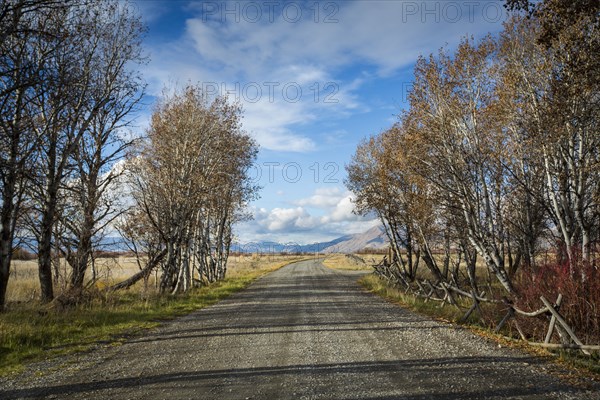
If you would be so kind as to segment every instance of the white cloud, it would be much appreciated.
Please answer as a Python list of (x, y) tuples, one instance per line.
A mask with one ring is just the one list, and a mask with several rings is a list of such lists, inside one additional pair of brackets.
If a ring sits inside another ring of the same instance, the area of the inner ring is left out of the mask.
[(324, 222), (334, 222), (353, 221), (360, 220), (361, 217), (353, 213), (354, 208), (353, 199), (353, 195), (347, 195), (339, 200), (331, 213)]
[(340, 200), (340, 196), (342, 193), (341, 189), (337, 187), (333, 188), (318, 188), (312, 196), (294, 201), (294, 203), (300, 206), (308, 206), (325, 209), (336, 206)]
[(313, 140), (305, 136), (293, 133), (288, 127), (314, 119), (314, 116), (304, 114), (301, 109), (302, 105), (298, 103), (290, 104), (286, 107), (281, 106), (280, 102), (272, 103), (267, 100), (254, 103), (245, 104), (245, 112), (243, 122), (244, 128), (257, 139), (258, 143), (263, 147), (269, 150), (303, 152), (314, 150), (316, 146)]
[(455, 40), (467, 33), (489, 30), (494, 21), (498, 27), (501, 21), (495, 21), (494, 14), (502, 9), (500, 2), (438, 2), (433, 3), (396, 1), (350, 1), (335, 3), (339, 9), (329, 11), (335, 13), (334, 18), (338, 22), (326, 23), (324, 9), (318, 18), (305, 7), (301, 21), (293, 22), (284, 16), (281, 9), (275, 9), (273, 22), (266, 13), (255, 22), (240, 10), (240, 21), (214, 12), (212, 22), (200, 15), (187, 21), (188, 34), (195, 44), (196, 50), (205, 58), (235, 69), (252, 78), (254, 74), (260, 75), (267, 69), (283, 65), (302, 65), (308, 60), (317, 65), (325, 66), (329, 69), (361, 61), (377, 66), (381, 71), (386, 72), (411, 64), (422, 51), (433, 51), (446, 41)]
[(245, 223), (238, 227), (239, 239), (246, 242), (252, 241), (271, 240), (285, 242), (287, 238), (300, 239), (307, 243), (330, 240), (348, 234), (363, 232), (380, 223), (371, 216), (365, 217), (353, 214), (352, 194), (339, 188), (334, 188), (318, 188), (311, 196), (292, 202), (296, 207), (284, 208), (276, 208), (269, 210), (265, 208), (251, 209), (255, 219)]
[[(456, 43), (461, 35), (490, 30), (490, 23), (483, 18), (486, 2), (470, 2), (468, 7), (461, 2), (354, 1), (330, 3), (336, 7), (326, 7), (326, 3), (315, 3), (319, 8), (318, 16), (303, 4), (303, 19), (294, 23), (290, 22), (291, 9), (285, 18), (282, 13), (285, 3), (275, 2), (272, 22), (268, 10), (263, 9), (262, 17), (256, 22), (251, 21), (254, 14), (246, 10), (244, 2), (212, 2), (208, 10), (204, 1), (185, 6), (189, 13), (183, 36), (171, 43), (151, 49), (152, 62), (145, 71), (152, 94), (158, 94), (164, 85), (174, 80), (180, 83), (212, 82), (233, 91), (245, 107), (244, 128), (254, 135), (264, 149), (279, 151), (308, 152), (318, 148), (314, 138), (299, 133), (297, 127), (317, 120), (322, 116), (343, 118), (352, 112), (369, 110), (357, 95), (357, 91), (378, 75), (388, 75), (413, 63), (419, 54), (434, 51), (446, 42)], [(259, 100), (254, 102), (234, 87), (238, 83), (241, 87), (258, 84), (264, 90)], [(297, 83), (302, 89), (302, 95), (298, 102), (290, 102), (281, 91), (285, 84)], [(143, 1), (139, 5), (149, 21), (155, 19), (162, 6), (147, 7)], [(272, 100), (265, 84), (279, 83)], [(223, 14), (225, 8), (238, 10), (239, 15)], [(455, 18), (455, 9), (460, 9), (460, 18)], [(325, 23), (328, 16), (337, 23)], [(327, 95), (335, 102), (324, 102)], [(336, 86), (325, 88), (330, 81)], [(258, 6), (267, 7), (258, 1)]]
[(258, 211), (255, 215), (256, 222), (264, 231), (272, 233), (283, 232), (295, 232), (307, 230), (311, 230), (316, 227), (318, 223), (318, 219), (310, 215), (307, 210), (302, 207), (297, 207), (295, 208), (276, 208), (269, 211), (263, 208)]

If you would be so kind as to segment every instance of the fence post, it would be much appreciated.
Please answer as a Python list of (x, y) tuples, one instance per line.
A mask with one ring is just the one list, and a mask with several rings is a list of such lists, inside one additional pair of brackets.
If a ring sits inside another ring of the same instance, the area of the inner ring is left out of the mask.
[(508, 321), (508, 320), (514, 316), (514, 310), (511, 304), (507, 313), (500, 322), (496, 328), (494, 332), (496, 333), (500, 333), (499, 332), (502, 328)]
[[(542, 296), (540, 298), (544, 304), (552, 314), (552, 315), (556, 317), (556, 321), (560, 324), (577, 345), (583, 346), (583, 344), (577, 337), (572, 330), (564, 320), (560, 314), (555, 310), (550, 302)], [(589, 351), (581, 349), (586, 355), (590, 355)]]
[[(556, 316), (552, 315), (550, 322), (548, 331), (544, 341), (547, 345), (550, 341), (552, 334), (553, 333), (556, 321)], [(559, 294), (556, 301), (555, 306), (556, 309), (559, 310), (562, 300), (562, 294)]]

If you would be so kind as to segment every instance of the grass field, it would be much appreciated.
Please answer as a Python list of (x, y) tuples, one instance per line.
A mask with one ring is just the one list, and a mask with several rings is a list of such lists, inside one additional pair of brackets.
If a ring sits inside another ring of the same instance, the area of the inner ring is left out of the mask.
[[(254, 280), (291, 262), (308, 258), (300, 256), (268, 256), (245, 255), (231, 258), (226, 279), (209, 286), (195, 289), (188, 293), (174, 296), (168, 295), (159, 296), (153, 285), (154, 280), (145, 288), (140, 282), (129, 290), (108, 294), (100, 291), (86, 303), (70, 309), (60, 311), (40, 305), (37, 301), (37, 267), (35, 262), (16, 262), (9, 286), (7, 312), (0, 314), (0, 374), (5, 375), (22, 369), (25, 363), (59, 355), (87, 349), (100, 342), (117, 343), (127, 337), (156, 326), (162, 321), (208, 306), (246, 287)], [(102, 286), (125, 278), (136, 271), (138, 267), (133, 259), (109, 260), (99, 262), (98, 275), (103, 274), (97, 285)]]
[(333, 254), (325, 257), (323, 264), (328, 268), (344, 270), (356, 270), (373, 271), (373, 265), (381, 261), (384, 255), (361, 255), (339, 254)]

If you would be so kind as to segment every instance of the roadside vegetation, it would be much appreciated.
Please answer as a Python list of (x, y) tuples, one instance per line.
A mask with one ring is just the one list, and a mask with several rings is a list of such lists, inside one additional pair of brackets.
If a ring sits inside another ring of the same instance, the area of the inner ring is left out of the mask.
[[(134, 4), (118, 0), (6, 0), (0, 6), (0, 312), (13, 309), (6, 301), (19, 296), (15, 291), (27, 291), (20, 301), (49, 304), (56, 310), (78, 305), (96, 292), (102, 279), (98, 269), (103, 251), (128, 248), (137, 268), (114, 264), (115, 271), (126, 269), (132, 274), (119, 280), (103, 281), (102, 295), (155, 279), (159, 295), (170, 295), (188, 292), (225, 279), (234, 223), (246, 219), (245, 205), (256, 197), (258, 189), (247, 175), (258, 151), (257, 143), (241, 128), (242, 108), (221, 96), (209, 97), (195, 84), (166, 89), (155, 105), (149, 127), (141, 133), (134, 122), (139, 113), (146, 86), (138, 69), (148, 61), (141, 47), (146, 28)], [(33, 259), (37, 266), (34, 275), (39, 283), (29, 282), (27, 287), (10, 283), (21, 273), (18, 259)]]
[[(23, 369), (25, 363), (41, 360), (58, 355), (81, 351), (103, 344), (116, 345), (130, 336), (139, 334), (147, 329), (158, 326), (161, 322), (213, 304), (246, 287), (257, 278), (292, 262), (307, 258), (299, 256), (264, 255), (242, 255), (232, 257), (229, 275), (223, 280), (179, 294), (171, 296), (161, 295), (154, 276), (145, 283), (140, 282), (126, 291), (103, 292), (102, 288), (110, 284), (111, 280), (120, 278), (109, 275), (119, 270), (108, 265), (115, 260), (103, 260), (98, 270), (107, 278), (97, 281), (94, 290), (88, 290), (88, 297), (77, 304), (61, 310), (56, 310), (54, 305), (40, 306), (38, 302), (32, 302), (26, 289), (35, 283), (27, 271), (35, 271), (36, 265), (20, 265), (17, 277), (11, 284), (15, 286), (11, 292), (20, 295), (9, 302), (10, 311), (0, 314), (0, 376)], [(132, 258), (121, 260), (120, 264), (126, 267), (117, 274), (127, 276), (137, 267)]]
[(403, 290), (375, 274), (370, 274), (359, 279), (359, 283), (368, 291), (412, 311), (446, 322), (467, 326), (475, 333), (506, 347), (514, 347), (524, 350), (537, 356), (548, 356), (556, 358), (567, 366), (591, 372), (595, 379), (600, 379), (600, 353), (594, 352), (591, 357), (582, 354), (578, 351), (566, 350), (548, 350), (533, 346), (529, 346), (527, 342), (521, 340), (513, 339), (513, 335), (519, 335), (514, 330), (507, 335), (494, 332), (495, 323), (504, 316), (488, 305), (482, 303), (483, 315), (474, 314), (467, 319), (463, 321), (464, 311), (472, 305), (463, 298), (458, 307), (447, 304), (442, 306), (439, 302), (430, 301)]
[(387, 130), (362, 141), (348, 166), (347, 187), (356, 194), (356, 212), (377, 215), (385, 228), (392, 249), (376, 267), (376, 274), (394, 289), (384, 289), (376, 278), (368, 278), (365, 282), (411, 306), (441, 314), (451, 320), (476, 321), (505, 335), (547, 347), (578, 348), (597, 364), (600, 341), (600, 72), (600, 7), (598, 1), (514, 0), (505, 2), (512, 12), (501, 33), (478, 40), (466, 36), (453, 51), (446, 48), (416, 60), (413, 85), (408, 97), (409, 107), (399, 116), (397, 122)]

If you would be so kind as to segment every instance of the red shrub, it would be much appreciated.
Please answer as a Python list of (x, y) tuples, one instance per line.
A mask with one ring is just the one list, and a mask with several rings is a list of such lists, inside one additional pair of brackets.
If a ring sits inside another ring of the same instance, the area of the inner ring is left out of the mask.
[[(600, 272), (595, 265), (580, 263), (571, 271), (567, 263), (549, 263), (535, 268), (527, 268), (522, 270), (517, 280), (517, 289), (519, 293), (519, 299), (516, 305), (521, 309), (529, 311), (538, 309), (543, 306), (540, 297), (542, 296), (554, 303), (560, 293), (563, 297), (560, 312), (575, 333), (585, 344), (600, 344)], [(519, 318), (519, 325), (535, 340), (543, 340), (548, 326), (547, 317), (543, 316), (537, 319), (529, 318)]]

